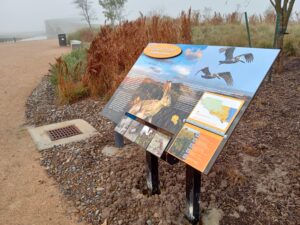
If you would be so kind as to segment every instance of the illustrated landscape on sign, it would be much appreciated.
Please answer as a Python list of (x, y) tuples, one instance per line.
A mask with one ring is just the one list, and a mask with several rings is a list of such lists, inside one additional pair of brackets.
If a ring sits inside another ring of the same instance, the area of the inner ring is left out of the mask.
[(186, 123), (181, 130), (174, 141), (171, 147), (169, 148), (168, 153), (169, 153), (184, 162), (198, 170), (205, 173), (206, 168), (216, 151), (220, 144), (223, 139), (222, 137), (218, 135), (205, 130), (190, 124)]
[(187, 121), (194, 124), (204, 128), (209, 129), (213, 131), (224, 135), (229, 127), (241, 108), (244, 102), (243, 100), (238, 99), (222, 95), (218, 95), (211, 93), (204, 93), (200, 100), (195, 107), (188, 118)]

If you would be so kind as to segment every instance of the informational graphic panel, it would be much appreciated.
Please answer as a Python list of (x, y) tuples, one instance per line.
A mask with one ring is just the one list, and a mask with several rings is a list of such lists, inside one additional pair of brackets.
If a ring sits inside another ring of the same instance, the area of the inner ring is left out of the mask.
[[(214, 162), (230, 136), (234, 128), (248, 106), (280, 51), (276, 49), (268, 49), (233, 47), (177, 44), (175, 45), (150, 43), (141, 55), (103, 110), (101, 114), (118, 124), (116, 131), (159, 157), (168, 146), (170, 140), (172, 147), (166, 151), (201, 171), (208, 172)], [(197, 145), (192, 144), (189, 148), (179, 149), (180, 143), (182, 132), (186, 132), (187, 128), (194, 130), (200, 136), (196, 140)], [(123, 117), (127, 113), (146, 123), (136, 124), (129, 118)], [(201, 146), (199, 152), (195, 146)], [(158, 129), (165, 131), (158, 133)], [(165, 136), (161, 133), (170, 134)], [(186, 154), (180, 155), (183, 151)]]
[(177, 136), (175, 140), (172, 145), (168, 151), (172, 155), (188, 164), (198, 170), (202, 172), (205, 170), (212, 157), (220, 144), (223, 138), (220, 136), (211, 132), (205, 130), (193, 125), (187, 123), (183, 127)]

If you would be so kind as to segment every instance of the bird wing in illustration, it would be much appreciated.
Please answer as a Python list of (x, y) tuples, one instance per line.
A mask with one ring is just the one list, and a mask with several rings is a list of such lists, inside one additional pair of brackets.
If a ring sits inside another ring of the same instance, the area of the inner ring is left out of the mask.
[(201, 77), (206, 78), (211, 78), (211, 74), (208, 67), (206, 67), (204, 68), (199, 70), (194, 74), (196, 75), (201, 72), (205, 75), (201, 75)]
[(211, 74), (208, 67), (206, 67), (200, 70), (201, 71), (207, 76), (209, 76)]
[(233, 84), (233, 80), (232, 76), (230, 72), (225, 72), (221, 73), (218, 73), (219, 77), (220, 77), (225, 80), (225, 81), (228, 86), (232, 86)]
[(233, 58), (233, 54), (235, 50), (235, 47), (230, 47), (226, 48), (222, 48), (218, 51), (221, 53), (223, 53), (225, 50), (225, 57), (226, 59), (224, 60), (232, 60)]
[(244, 57), (247, 63), (249, 63), (253, 61), (254, 59), (254, 57), (252, 53), (246, 53), (248, 54), (243, 54), (236, 57)]

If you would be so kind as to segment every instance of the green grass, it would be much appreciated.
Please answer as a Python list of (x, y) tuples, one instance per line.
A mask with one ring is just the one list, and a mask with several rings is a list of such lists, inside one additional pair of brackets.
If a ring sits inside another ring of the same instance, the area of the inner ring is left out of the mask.
[[(77, 81), (81, 80), (86, 68), (87, 60), (86, 54), (86, 50), (87, 49), (84, 48), (80, 49), (74, 50), (70, 53), (62, 56), (62, 60), (66, 63), (68, 71), (72, 74), (72, 79), (73, 81)], [(58, 84), (58, 71), (57, 64), (51, 64), (50, 67), (50, 81), (52, 85), (57, 86)]]
[[(247, 33), (245, 25), (241, 24), (227, 24), (217, 25), (205, 24), (201, 24), (193, 27), (192, 32), (192, 40), (194, 44), (220, 45), (237, 46), (248, 46), (248, 42)], [(274, 25), (268, 24), (261, 24), (251, 25), (250, 23), (250, 29), (252, 45), (253, 47), (266, 48), (272, 48), (273, 44), (274, 36)], [(284, 46), (285, 54), (289, 55), (300, 56), (300, 23), (290, 25), (288, 29), (289, 34), (285, 36), (285, 42)]]
[(89, 95), (88, 89), (83, 85), (82, 78), (86, 70), (87, 60), (87, 53), (85, 48), (81, 49), (74, 50), (70, 53), (63, 56), (57, 59), (55, 64), (51, 65), (50, 72), (50, 80), (51, 84), (55, 87), (58, 100), (61, 104), (68, 104), (83, 98)]

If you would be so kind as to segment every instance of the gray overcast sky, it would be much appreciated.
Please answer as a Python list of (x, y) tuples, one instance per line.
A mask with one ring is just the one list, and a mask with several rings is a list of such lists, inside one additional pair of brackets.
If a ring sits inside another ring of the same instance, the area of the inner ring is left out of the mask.
[[(39, 31), (44, 30), (44, 19), (79, 17), (79, 10), (72, 4), (72, 0), (0, 0), (0, 33), (5, 33), (31, 31)], [(240, 4), (240, 11), (246, 11), (250, 13), (261, 13), (267, 9), (270, 5), (269, 0), (190, 0), (128, 0), (128, 1), (125, 7), (125, 14), (128, 19), (132, 19), (137, 17), (140, 11), (146, 14), (151, 11), (158, 11), (171, 16), (177, 16), (181, 10), (186, 10), (191, 6), (193, 10), (202, 10), (206, 7), (218, 12), (225, 13), (233, 11), (236, 9), (238, 4)], [(98, 23), (102, 23), (104, 19), (101, 8), (98, 4), (98, 0), (92, 0), (94, 3), (94, 9), (97, 13)], [(294, 10), (300, 11), (300, 0), (296, 0)]]

